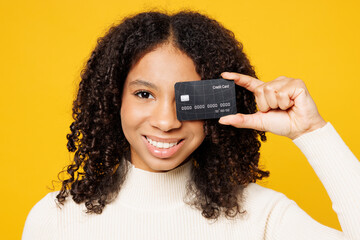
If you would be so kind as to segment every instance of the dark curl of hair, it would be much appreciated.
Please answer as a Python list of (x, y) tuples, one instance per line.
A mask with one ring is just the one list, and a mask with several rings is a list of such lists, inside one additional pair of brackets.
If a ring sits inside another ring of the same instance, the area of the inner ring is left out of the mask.
[[(70, 127), (71, 133), (67, 135), (67, 147), (70, 152), (75, 152), (73, 163), (67, 166), (68, 179), (62, 180), (62, 187), (57, 197), (59, 203), (64, 204), (69, 192), (76, 203), (84, 202), (88, 213), (101, 213), (104, 207), (116, 197), (127, 174), (127, 166), (126, 161), (130, 161), (130, 147), (122, 131), (120, 114), (121, 98), (124, 82), (131, 67), (143, 56), (162, 44), (171, 43), (192, 59), (195, 64), (197, 73), (204, 79), (220, 78), (220, 73), (227, 71), (236, 72), (256, 77), (255, 71), (244, 53), (242, 45), (235, 38), (233, 33), (214, 20), (197, 12), (182, 11), (172, 15), (152, 11), (125, 18), (121, 24), (111, 27), (105, 36), (99, 39), (96, 47), (82, 72), (77, 97), (73, 104), (73, 122)], [(188, 193), (193, 193), (194, 199), (188, 203), (202, 211), (202, 215), (208, 219), (217, 219), (223, 211), (227, 217), (233, 217), (242, 212), (240, 205), (244, 188), (249, 184), (269, 175), (269, 171), (263, 171), (258, 168), (260, 143), (259, 136), (262, 141), (266, 140), (265, 133), (251, 129), (240, 129), (219, 124), (216, 120), (206, 120), (204, 126), (206, 136), (203, 142), (192, 155), (193, 163), (190, 180), (187, 185)], [(244, 88), (236, 86), (237, 108), (238, 113), (248, 114), (257, 112), (254, 94)]]

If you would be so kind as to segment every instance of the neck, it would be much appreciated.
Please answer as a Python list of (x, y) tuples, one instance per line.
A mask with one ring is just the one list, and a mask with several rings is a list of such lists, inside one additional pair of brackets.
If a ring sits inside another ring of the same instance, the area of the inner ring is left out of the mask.
[(173, 208), (184, 204), (183, 199), (186, 192), (186, 183), (190, 178), (190, 174), (192, 167), (192, 161), (187, 161), (176, 168), (165, 172), (151, 172), (140, 169), (129, 163), (129, 170), (127, 174), (125, 182), (123, 183), (116, 201), (121, 204), (144, 210)]

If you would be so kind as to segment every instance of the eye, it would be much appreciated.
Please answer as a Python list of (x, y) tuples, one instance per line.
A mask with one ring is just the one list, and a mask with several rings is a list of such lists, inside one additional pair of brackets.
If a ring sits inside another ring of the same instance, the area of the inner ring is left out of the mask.
[(143, 91), (139, 91), (135, 92), (135, 95), (139, 97), (140, 98), (150, 99), (154, 99), (154, 98), (151, 93), (141, 90)]

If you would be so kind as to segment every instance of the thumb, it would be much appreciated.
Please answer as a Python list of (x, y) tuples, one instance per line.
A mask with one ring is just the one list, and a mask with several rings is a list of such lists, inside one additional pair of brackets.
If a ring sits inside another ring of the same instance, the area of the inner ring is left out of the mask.
[(262, 115), (262, 113), (261, 112), (257, 112), (253, 114), (240, 114), (240, 113), (233, 115), (229, 115), (222, 117), (219, 119), (219, 123), (226, 125), (231, 125), (238, 128), (246, 128), (253, 129), (261, 131), (265, 131), (262, 122), (260, 115)]

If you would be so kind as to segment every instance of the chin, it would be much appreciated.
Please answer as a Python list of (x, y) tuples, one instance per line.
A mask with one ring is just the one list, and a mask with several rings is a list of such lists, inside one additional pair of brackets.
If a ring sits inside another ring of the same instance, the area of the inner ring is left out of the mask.
[(181, 165), (184, 161), (176, 162), (172, 162), (165, 159), (166, 160), (157, 160), (157, 162), (155, 163), (149, 163), (148, 165), (152, 172), (166, 172), (174, 169)]

